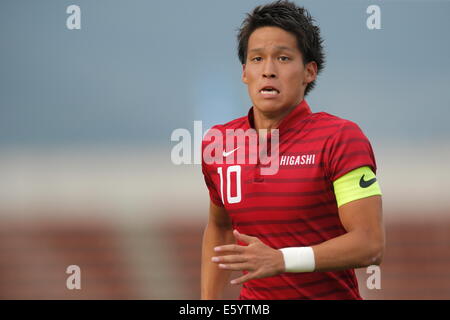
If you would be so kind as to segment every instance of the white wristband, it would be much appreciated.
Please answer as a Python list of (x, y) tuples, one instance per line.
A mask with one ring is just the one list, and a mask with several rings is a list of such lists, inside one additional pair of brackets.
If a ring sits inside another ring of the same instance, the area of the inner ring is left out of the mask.
[(285, 268), (285, 272), (310, 272), (314, 271), (315, 267), (315, 261), (314, 252), (311, 247), (290, 247), (286, 248), (279, 249), (282, 253), (284, 258)]

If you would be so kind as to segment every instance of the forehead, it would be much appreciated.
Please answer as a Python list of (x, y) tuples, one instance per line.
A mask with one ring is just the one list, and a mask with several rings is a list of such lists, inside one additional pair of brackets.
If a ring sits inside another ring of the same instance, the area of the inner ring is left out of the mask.
[(284, 47), (285, 48), (298, 51), (297, 40), (294, 34), (293, 34), (278, 27), (267, 26), (269, 27), (261, 27), (252, 32), (249, 38), (248, 42), (248, 46), (247, 50), (249, 51), (257, 49), (268, 49)]

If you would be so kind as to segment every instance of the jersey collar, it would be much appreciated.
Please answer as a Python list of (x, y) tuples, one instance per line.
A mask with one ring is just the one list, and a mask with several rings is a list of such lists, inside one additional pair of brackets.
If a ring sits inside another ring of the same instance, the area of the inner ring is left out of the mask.
[[(281, 122), (278, 127), (280, 133), (285, 131), (296, 126), (298, 122), (306, 118), (312, 114), (311, 110), (307, 102), (303, 99)], [(246, 124), (249, 128), (254, 128), (254, 120), (253, 107), (251, 107), (248, 113)]]

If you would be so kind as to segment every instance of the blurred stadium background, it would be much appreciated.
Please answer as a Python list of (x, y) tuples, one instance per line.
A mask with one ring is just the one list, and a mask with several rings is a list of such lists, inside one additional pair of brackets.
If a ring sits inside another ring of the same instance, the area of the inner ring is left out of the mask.
[[(233, 119), (246, 113), (250, 105), (245, 86), (240, 81), (241, 68), (235, 53), (235, 34), (244, 14), (262, 1), (102, 1), (11, 0), (0, 3), (0, 299), (199, 299), (200, 254), (202, 232), (207, 220), (208, 196), (199, 165), (173, 165), (170, 158), (171, 149), (176, 143), (170, 141), (171, 132), (177, 128), (193, 129), (193, 120), (202, 120), (204, 128)], [(450, 43), (446, 40), (449, 28), (450, 1), (296, 1), (306, 6), (319, 23), (325, 40), (327, 65), (308, 101), (314, 111), (325, 111), (357, 122), (372, 142), (377, 159), (379, 180), (384, 194), (384, 217), (387, 234), (387, 249), (381, 269), (381, 290), (368, 290), (365, 283), (369, 276), (363, 268), (357, 271), (361, 293), (365, 299), (450, 299), (450, 127), (447, 122), (450, 117)], [(366, 8), (372, 4), (380, 5), (383, 29), (371, 31), (366, 28)], [(65, 270), (70, 264), (81, 267), (81, 290), (67, 290)], [(68, 30), (66, 8), (72, 4), (80, 5), (82, 30)], [(224, 298), (236, 299), (238, 288), (229, 287)]]

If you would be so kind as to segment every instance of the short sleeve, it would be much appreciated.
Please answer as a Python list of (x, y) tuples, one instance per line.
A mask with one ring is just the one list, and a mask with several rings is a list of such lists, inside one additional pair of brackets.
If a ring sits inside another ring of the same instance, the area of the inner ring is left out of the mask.
[(202, 171), (204, 178), (205, 183), (208, 189), (210, 198), (213, 203), (218, 206), (223, 207), (224, 207), (220, 194), (218, 191), (216, 186), (210, 174), (210, 170), (214, 168), (213, 166), (207, 164), (203, 156), (203, 152), (207, 143), (209, 143), (209, 141), (204, 141), (203, 139), (202, 144), (202, 150), (201, 148), (202, 156), (201, 155), (202, 163)]
[(328, 177), (332, 182), (349, 172), (360, 167), (369, 166), (375, 174), (376, 172), (376, 163), (372, 147), (368, 139), (356, 123), (346, 120), (344, 121), (335, 134), (330, 139), (326, 149), (327, 150), (326, 154), (325, 165)]

